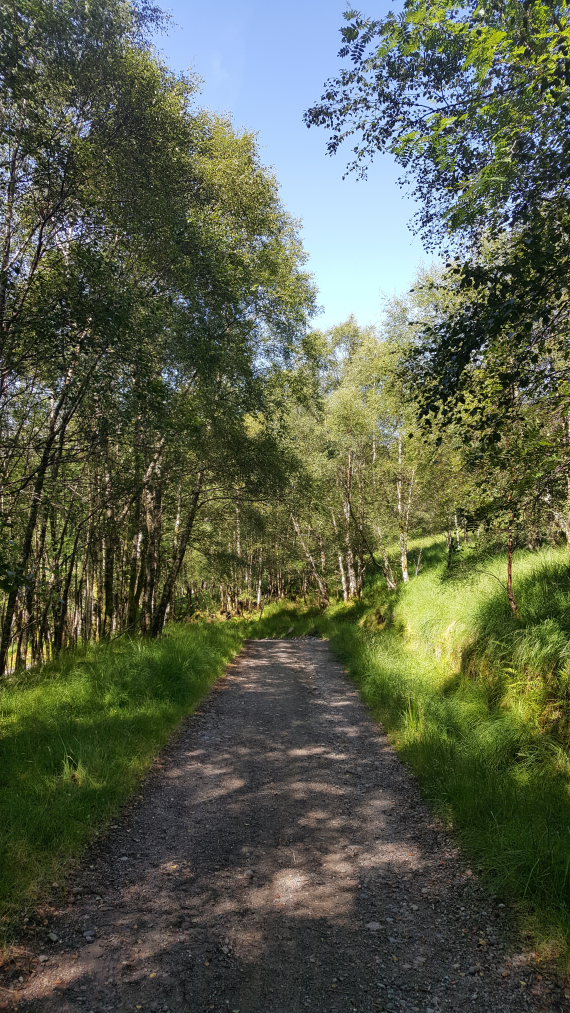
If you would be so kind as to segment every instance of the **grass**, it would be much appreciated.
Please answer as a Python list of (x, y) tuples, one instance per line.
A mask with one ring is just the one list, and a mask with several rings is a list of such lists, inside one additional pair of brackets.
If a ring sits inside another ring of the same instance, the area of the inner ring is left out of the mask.
[(184, 715), (194, 709), (248, 636), (269, 637), (310, 634), (327, 636), (360, 687), (363, 698), (387, 728), (400, 754), (417, 774), (424, 791), (457, 834), (467, 852), (500, 893), (516, 903), (539, 948), (570, 966), (570, 557), (567, 549), (516, 554), (515, 586), (520, 613), (513, 617), (503, 588), (506, 558), (464, 550), (448, 569), (444, 542), (432, 538), (416, 543), (412, 552), (422, 551), (422, 572), (396, 593), (387, 593), (378, 582), (370, 585), (362, 602), (332, 605), (326, 612), (292, 603), (273, 604), (258, 621), (197, 623), (175, 626), (158, 642), (122, 639), (63, 656), (58, 663), (13, 679), (0, 692), (0, 935), (6, 940), (16, 919), (47, 896), (53, 882), (63, 883), (78, 856), (127, 798)]
[(175, 625), (158, 641), (123, 639), (90, 647), (86, 652), (64, 654), (58, 663), (15, 677), (0, 693), (0, 942), (8, 940), (16, 919), (39, 904), (55, 882), (62, 883), (85, 846), (109, 821), (122, 802), (131, 794), (159, 750), (185, 715), (195, 708), (241, 646), (248, 630), (244, 622)]
[(482, 557), (467, 549), (448, 571), (444, 543), (433, 539), (423, 543), (424, 570), (396, 594), (387, 594), (378, 584), (369, 588), (364, 602), (333, 606), (323, 614), (291, 608), (272, 612), (263, 620), (266, 635), (278, 635), (293, 625), (295, 633), (319, 632), (327, 636), (359, 685), (364, 700), (385, 725), (402, 758), (415, 771), (425, 792), (446, 822), (454, 828), (467, 854), (489, 879), (498, 893), (516, 903), (523, 921), (543, 955), (558, 956), (567, 971), (570, 967), (570, 760), (569, 756), (570, 612), (570, 554), (567, 549), (518, 553), (515, 562), (515, 590), (519, 603), (519, 616), (512, 615), (502, 583), (506, 572), (506, 557)]

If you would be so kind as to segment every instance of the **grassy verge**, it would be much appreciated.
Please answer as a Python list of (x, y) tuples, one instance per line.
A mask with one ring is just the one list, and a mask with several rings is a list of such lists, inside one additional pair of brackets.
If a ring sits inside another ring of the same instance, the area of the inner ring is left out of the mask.
[(364, 699), (385, 725), (403, 758), (416, 771), (424, 790), (498, 891), (515, 901), (543, 951), (570, 965), (570, 566), (568, 550), (517, 554), (515, 583), (520, 615), (513, 617), (502, 588), (506, 559), (463, 552), (449, 570), (443, 543), (434, 539), (422, 542), (423, 571), (396, 594), (387, 594), (377, 582), (361, 603), (335, 605), (324, 613), (293, 604), (271, 606), (257, 622), (198, 623), (174, 627), (158, 642), (123, 639), (63, 657), (58, 664), (22, 676), (0, 690), (0, 937), (6, 939), (16, 917), (42, 900), (54, 880), (60, 883), (81, 851), (130, 793), (181, 719), (196, 706), (248, 636), (326, 635), (359, 685)]
[(173, 626), (160, 641), (121, 640), (94, 646), (83, 653), (67, 653), (58, 663), (23, 675), (0, 690), (0, 940), (8, 939), (16, 917), (42, 900), (53, 882), (61, 882), (74, 859), (132, 791), (180, 720), (195, 708), (241, 646), (248, 630), (246, 623), (219, 623)]
[(481, 559), (473, 552), (466, 552), (450, 572), (446, 566), (444, 545), (434, 542), (424, 545), (424, 570), (396, 595), (387, 595), (379, 586), (370, 588), (366, 600), (353, 606), (337, 605), (323, 614), (287, 607), (282, 613), (272, 612), (263, 620), (266, 635), (279, 635), (292, 625), (296, 633), (319, 632), (328, 637), (360, 687), (364, 699), (387, 728), (401, 755), (417, 774), (424, 791), (458, 835), (467, 853), (503, 896), (515, 902), (541, 953), (560, 958), (567, 971), (570, 966), (570, 761), (569, 757), (570, 611), (570, 561), (568, 550), (518, 554), (514, 587), (519, 600), (519, 615), (513, 617), (499, 582), (505, 579), (506, 560), (499, 556)]

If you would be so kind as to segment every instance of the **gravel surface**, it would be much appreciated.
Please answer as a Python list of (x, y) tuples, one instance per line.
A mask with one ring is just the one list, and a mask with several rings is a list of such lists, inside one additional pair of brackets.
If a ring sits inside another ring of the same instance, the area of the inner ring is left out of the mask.
[(304, 1011), (376, 1013), (507, 1012), (570, 1010), (570, 1002), (559, 985), (541, 976), (510, 936), (506, 910), (486, 894), (420, 796), (417, 786), (366, 709), (325, 642), (308, 639), (250, 642), (227, 676), (164, 752), (140, 795), (85, 860), (66, 904), (35, 930), (28, 947), (29, 975), (22, 974), (1, 995), (3, 1007), (28, 1013), (142, 1011), (146, 1013), (293, 1013)]

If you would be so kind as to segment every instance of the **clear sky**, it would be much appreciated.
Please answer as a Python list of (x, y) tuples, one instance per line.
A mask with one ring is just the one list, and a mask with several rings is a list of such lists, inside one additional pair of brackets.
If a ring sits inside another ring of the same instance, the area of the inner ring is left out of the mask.
[[(326, 154), (326, 132), (319, 128), (307, 129), (302, 120), (304, 111), (320, 97), (324, 81), (339, 69), (340, 30), (345, 4), (340, 0), (157, 0), (173, 19), (169, 32), (156, 37), (157, 47), (173, 70), (194, 70), (204, 79), (200, 103), (213, 111), (229, 113), (235, 126), (256, 132), (263, 162), (274, 171), (280, 183), (284, 205), (295, 218), (301, 219), (303, 240), (319, 290), (319, 302), (324, 311), (314, 323), (321, 328), (332, 326), (354, 313), (361, 324), (377, 323), (382, 315), (383, 297), (409, 288), (419, 264), (427, 261), (420, 244), (407, 227), (414, 207), (397, 186), (398, 169), (389, 157), (379, 157), (366, 182), (342, 178), (346, 163), (341, 154), (331, 157)], [(372, 0), (362, 9), (378, 15), (389, 9), (391, 0)]]

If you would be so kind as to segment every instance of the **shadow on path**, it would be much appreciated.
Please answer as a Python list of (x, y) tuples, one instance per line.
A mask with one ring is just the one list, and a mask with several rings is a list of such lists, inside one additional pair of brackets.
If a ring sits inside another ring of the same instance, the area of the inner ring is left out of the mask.
[(39, 951), (46, 957), (9, 1007), (27, 1013), (134, 1010), (203, 1013), (296, 1013), (300, 1011), (491, 1011), (561, 1010), (565, 1008), (507, 943), (501, 907), (488, 899), (420, 798), (416, 786), (323, 641), (251, 641), (225, 680), (165, 752), (139, 800), (92, 855), (81, 873), (76, 900), (48, 928), (59, 937)]

